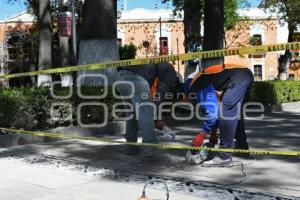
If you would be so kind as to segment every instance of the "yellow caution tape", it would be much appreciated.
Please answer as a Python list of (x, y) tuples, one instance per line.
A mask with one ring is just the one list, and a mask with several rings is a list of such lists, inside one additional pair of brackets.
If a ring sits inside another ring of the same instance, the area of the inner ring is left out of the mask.
[(159, 149), (180, 150), (193, 150), (197, 151), (202, 150), (206, 150), (211, 152), (236, 153), (243, 154), (264, 155), (287, 156), (295, 156), (299, 157), (300, 156), (300, 152), (292, 151), (279, 151), (257, 150), (248, 150), (223, 148), (217, 149), (219, 148), (197, 147), (193, 147), (184, 145), (168, 144), (160, 144), (142, 143), (126, 142), (122, 141), (118, 141), (102, 138), (95, 137), (91, 137), (71, 136), (66, 134), (60, 133), (37, 132), (21, 130), (10, 129), (6, 128), (0, 128), (0, 130), (17, 134), (25, 135), (29, 135), (43, 137), (48, 137), (68, 140), (72, 139), (81, 140), (97, 141), (99, 142), (119, 144), (124, 144), (143, 147), (150, 147)]
[(272, 52), (284, 50), (289, 50), (300, 49), (300, 42), (295, 42), (291, 43), (286, 43), (278, 44), (266, 45), (251, 47), (246, 47), (230, 49), (215, 50), (209, 51), (198, 52), (182, 54), (166, 56), (159, 56), (140, 59), (133, 59), (127, 60), (106, 62), (93, 64), (82, 65), (78, 66), (74, 66), (44, 70), (22, 73), (6, 75), (1, 75), (0, 78), (4, 78), (8, 79), (28, 76), (32, 76), (50, 74), (71, 72), (82, 71), (94, 70), (112, 67), (130, 66), (146, 64), (153, 64), (174, 61), (180, 60), (184, 61), (196, 59), (203, 59), (228, 56), (249, 54), (253, 55), (260, 54), (264, 54), (268, 52)]

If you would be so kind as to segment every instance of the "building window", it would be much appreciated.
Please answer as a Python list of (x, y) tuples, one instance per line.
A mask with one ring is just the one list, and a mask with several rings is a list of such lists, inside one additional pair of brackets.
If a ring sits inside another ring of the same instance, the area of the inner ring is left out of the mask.
[(261, 81), (262, 79), (262, 65), (254, 65), (254, 77), (255, 81)]
[(118, 46), (122, 46), (122, 39), (121, 38), (117, 38), (117, 44)]
[[(290, 52), (291, 62), (300, 62), (300, 49), (294, 49), (296, 50), (291, 50)], [(293, 42), (300, 42), (300, 32), (297, 32), (293, 34)]]
[(300, 32), (295, 32), (297, 33), (294, 33), (293, 37), (293, 41), (296, 42), (300, 42)]
[(169, 51), (168, 46), (168, 38), (166, 37), (160, 37), (160, 54), (163, 55), (168, 55)]
[(262, 35), (258, 34), (254, 34), (250, 39), (250, 44), (253, 46), (257, 46), (262, 45)]

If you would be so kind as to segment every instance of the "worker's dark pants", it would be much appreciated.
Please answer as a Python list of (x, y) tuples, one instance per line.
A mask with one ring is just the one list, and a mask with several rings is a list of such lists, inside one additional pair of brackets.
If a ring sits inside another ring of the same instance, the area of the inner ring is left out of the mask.
[(245, 126), (244, 117), (245, 116), (241, 115), (241, 119), (238, 122), (235, 135), (235, 148), (238, 149), (243, 149), (248, 150), (249, 148), (249, 146), (247, 140), (247, 136), (245, 132)]
[[(238, 145), (247, 145), (245, 130), (243, 114), (243, 104), (244, 98), (251, 85), (253, 82), (253, 76), (251, 70), (247, 70), (234, 74), (231, 78), (231, 82), (228, 86), (224, 92), (222, 102), (220, 106), (219, 129), (220, 127), (220, 148), (234, 148), (234, 136), (240, 144)], [(232, 154), (230, 153), (221, 153), (220, 157), (224, 159), (231, 158)]]

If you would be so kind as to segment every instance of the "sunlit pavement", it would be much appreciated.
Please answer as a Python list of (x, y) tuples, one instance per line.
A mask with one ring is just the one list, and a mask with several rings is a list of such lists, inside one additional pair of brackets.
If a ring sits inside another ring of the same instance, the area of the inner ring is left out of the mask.
[[(165, 180), (171, 191), (171, 199), (273, 199), (277, 198), (284, 199), (295, 199), (300, 196), (300, 157), (267, 156), (255, 156), (249, 159), (234, 158), (234, 168), (204, 168), (200, 166), (191, 166), (184, 163), (183, 151), (162, 151), (152, 158), (146, 158), (141, 155), (131, 156), (124, 154), (125, 145), (116, 145), (97, 142), (72, 140), (40, 144), (13, 147), (0, 150), (0, 199), (106, 199), (137, 199), (141, 192), (144, 183), (151, 180)], [(259, 149), (293, 151), (300, 151), (300, 114), (290, 113), (276, 113), (267, 115), (262, 119), (253, 118), (246, 121), (247, 131), (251, 148)], [(185, 122), (168, 122), (177, 134), (177, 143), (182, 144), (189, 144), (194, 135), (198, 133), (202, 123), (196, 120)], [(156, 198), (165, 199), (165, 193), (161, 185), (153, 185), (148, 194)], [(122, 135), (107, 136), (116, 139), (122, 139)]]

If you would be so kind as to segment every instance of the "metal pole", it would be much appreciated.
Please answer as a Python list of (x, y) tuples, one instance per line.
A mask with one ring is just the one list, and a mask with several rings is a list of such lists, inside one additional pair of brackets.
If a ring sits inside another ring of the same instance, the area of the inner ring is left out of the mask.
[(77, 42), (76, 27), (75, 9), (75, 0), (72, 0), (72, 36), (73, 52), (75, 61), (77, 62)]
[[(177, 44), (177, 56), (179, 53), (179, 41), (178, 37), (176, 38)], [(179, 56), (177, 61), (178, 63), (178, 74), (180, 71), (180, 63)]]
[(160, 16), (159, 21), (160, 34), (159, 43), (159, 51), (160, 49), (159, 55), (162, 55), (162, 46), (161, 42), (162, 34), (162, 21)]

